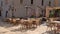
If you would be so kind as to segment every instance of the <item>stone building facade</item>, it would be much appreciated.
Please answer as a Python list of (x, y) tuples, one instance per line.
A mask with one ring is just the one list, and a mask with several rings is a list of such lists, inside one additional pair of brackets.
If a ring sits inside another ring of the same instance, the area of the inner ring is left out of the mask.
[[(0, 11), (1, 15), (0, 13), (1, 16), (0, 17), (4, 17), (2, 18), (9, 17), (13, 17), (11, 16), (18, 17), (32, 17), (30, 16), (35, 15), (37, 17), (42, 16), (40, 15), (44, 16), (46, 9), (47, 6), (54, 7), (55, 5), (55, 0), (0, 0)], [(60, 0), (57, 0), (58, 1), (58, 5), (56, 6), (60, 6), (59, 4), (60, 4), (60, 2), (59, 2)]]

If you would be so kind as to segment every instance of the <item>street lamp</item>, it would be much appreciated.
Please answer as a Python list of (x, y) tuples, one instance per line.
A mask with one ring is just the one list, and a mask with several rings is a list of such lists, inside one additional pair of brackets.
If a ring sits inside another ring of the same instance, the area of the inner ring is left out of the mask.
[(10, 8), (12, 12), (12, 18), (11, 19), (13, 23), (14, 13), (14, 7), (12, 5)]
[(14, 7), (12, 7), (11, 11), (12, 9), (12, 19), (14, 16)]
[(25, 6), (26, 10), (26, 17), (28, 17), (28, 10), (29, 6)]
[(26, 10), (26, 17), (28, 17), (28, 13), (29, 11), (28, 10), (29, 8), (32, 9), (31, 6), (25, 6)]
[(26, 16), (27, 18), (28, 7), (29, 6), (25, 6), (26, 10)]
[(12, 17), (14, 17), (14, 7), (10, 5), (9, 8), (9, 12), (11, 9), (12, 13)]

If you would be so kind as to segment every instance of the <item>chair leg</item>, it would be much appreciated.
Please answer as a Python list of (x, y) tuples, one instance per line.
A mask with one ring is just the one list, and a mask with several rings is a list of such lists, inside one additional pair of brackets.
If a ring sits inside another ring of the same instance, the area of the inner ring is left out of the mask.
[(51, 31), (52, 30), (51, 27), (48, 26), (47, 29), (47, 31)]

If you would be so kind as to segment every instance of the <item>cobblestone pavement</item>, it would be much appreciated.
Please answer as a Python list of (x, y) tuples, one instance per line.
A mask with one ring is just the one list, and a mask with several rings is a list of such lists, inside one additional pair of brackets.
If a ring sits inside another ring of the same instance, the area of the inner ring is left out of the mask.
[(21, 26), (20, 25), (14, 26), (11, 25), (13, 24), (9, 24), (5, 22), (0, 21), (0, 34), (44, 34), (42, 33), (46, 32), (47, 28), (47, 26), (42, 24), (43, 25), (38, 26), (35, 30), (29, 30), (21, 32), (20, 30), (19, 30)]

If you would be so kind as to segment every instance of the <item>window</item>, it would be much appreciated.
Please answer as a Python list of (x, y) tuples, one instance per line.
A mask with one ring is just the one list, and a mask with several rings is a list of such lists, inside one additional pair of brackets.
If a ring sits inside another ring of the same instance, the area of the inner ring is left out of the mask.
[(1, 15), (1, 9), (0, 11), (0, 17)]
[(24, 3), (23, 2), (23, 0), (20, 0), (20, 4)]
[(8, 0), (5, 0), (5, 4), (8, 4)]
[(3, 6), (3, 1), (1, 1), (1, 6)]
[(31, 4), (33, 4), (33, 0), (31, 0)]
[(51, 1), (49, 1), (49, 6), (51, 6)]
[(43, 0), (42, 0), (42, 7), (44, 2)]

